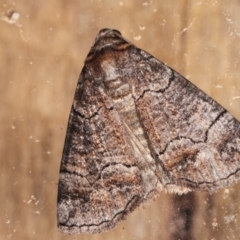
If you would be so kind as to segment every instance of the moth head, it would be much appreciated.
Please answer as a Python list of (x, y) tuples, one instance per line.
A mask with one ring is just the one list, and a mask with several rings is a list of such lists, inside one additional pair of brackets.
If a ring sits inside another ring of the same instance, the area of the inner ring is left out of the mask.
[(105, 28), (105, 29), (100, 30), (100, 31), (96, 37), (93, 45), (87, 57), (86, 61), (90, 61), (100, 52), (105, 49), (113, 49), (118, 50), (126, 48), (130, 45), (132, 45), (131, 43), (122, 37), (121, 33), (117, 30)]
[(106, 46), (114, 45), (114, 43), (121, 42), (123, 38), (120, 32), (116, 30), (112, 29), (105, 28), (105, 29), (100, 30), (100, 31), (96, 37), (94, 42), (94, 46), (98, 46), (98, 48), (102, 48)]
[(95, 40), (95, 41), (99, 39), (99, 38), (108, 37), (117, 37), (121, 36), (121, 34), (118, 30), (106, 28), (105, 28), (101, 30), (100, 30)]

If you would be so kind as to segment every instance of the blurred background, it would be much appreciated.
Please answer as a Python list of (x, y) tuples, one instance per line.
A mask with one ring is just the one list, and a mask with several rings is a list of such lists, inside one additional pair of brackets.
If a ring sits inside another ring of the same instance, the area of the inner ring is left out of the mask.
[(68, 236), (58, 232), (56, 218), (56, 203), (59, 168), (69, 114), (79, 74), (96, 35), (104, 27), (118, 29), (122, 35), (139, 47), (147, 51), (183, 75), (222, 105), (240, 121), (240, 40), (240, 4), (239, 0), (223, 1), (202, 0), (156, 1), (98, 0), (84, 1), (44, 0), (26, 1), (0, 0), (1, 21), (0, 26), (0, 152), (1, 159), (0, 176), (0, 239), (36, 240), (41, 239), (58, 240), (67, 239), (91, 240), (112, 239), (163, 239), (239, 239), (240, 231), (240, 184), (236, 184), (227, 189), (223, 189), (211, 195), (199, 192), (180, 196), (162, 193), (140, 207), (114, 229), (100, 234)]

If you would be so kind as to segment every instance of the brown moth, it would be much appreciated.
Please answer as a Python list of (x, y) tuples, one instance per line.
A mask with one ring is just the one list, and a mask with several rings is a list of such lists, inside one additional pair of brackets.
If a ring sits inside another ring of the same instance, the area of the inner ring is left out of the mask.
[(213, 191), (221, 187), (229, 186), (240, 178), (240, 123), (216, 102), (179, 74), (146, 52), (138, 48), (122, 37), (120, 31), (109, 29), (104, 29), (99, 32), (87, 57), (79, 79), (70, 115), (60, 170), (60, 176), (58, 188), (58, 227), (60, 231), (68, 234), (87, 233), (98, 233), (112, 228), (143, 202), (162, 190), (175, 193), (182, 193), (194, 190), (204, 190)]

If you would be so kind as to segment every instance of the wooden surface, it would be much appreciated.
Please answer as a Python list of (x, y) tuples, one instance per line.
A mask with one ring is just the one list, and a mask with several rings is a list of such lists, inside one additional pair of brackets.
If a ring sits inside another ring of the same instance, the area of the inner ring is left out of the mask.
[[(106, 27), (118, 29), (126, 38), (166, 63), (186, 77), (221, 104), (240, 121), (240, 43), (240, 6), (239, 1), (212, 1), (208, 0), (198, 1), (189, 0), (169, 1), (81, 1), (38, 0), (34, 1), (0, 1), (2, 19), (0, 23), (0, 62), (1, 66), (0, 77), (0, 154), (1, 158), (0, 183), (0, 239), (52, 239), (88, 239), (92, 240), (111, 239), (176, 239), (176, 233), (187, 231), (191, 239), (239, 239), (240, 231), (240, 183), (228, 189), (223, 189), (211, 195), (204, 193), (191, 194), (182, 198), (165, 193), (161, 193), (154, 199), (139, 208), (113, 230), (96, 235), (65, 236), (57, 231), (56, 222), (56, 202), (59, 168), (68, 118), (77, 81), (85, 58), (99, 30)], [(184, 217), (188, 213), (186, 209), (191, 209), (191, 223), (189, 229), (185, 228)], [(21, 15), (15, 24), (13, 18), (18, 16), (10, 14), (12, 10)]]

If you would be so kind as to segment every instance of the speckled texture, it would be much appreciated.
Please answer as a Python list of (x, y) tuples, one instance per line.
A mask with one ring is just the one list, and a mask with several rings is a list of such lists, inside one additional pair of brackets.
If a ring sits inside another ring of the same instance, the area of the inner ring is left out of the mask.
[(240, 178), (240, 127), (239, 122), (217, 103), (179, 74), (144, 51), (138, 48), (122, 37), (118, 31), (109, 29), (102, 29), (99, 33), (91, 50), (87, 57), (78, 83), (69, 121), (60, 171), (58, 198), (58, 226), (60, 231), (70, 234), (83, 233), (98, 233), (113, 227), (144, 201), (163, 189), (172, 192), (182, 193), (195, 189), (213, 191), (217, 188), (227, 186)]

